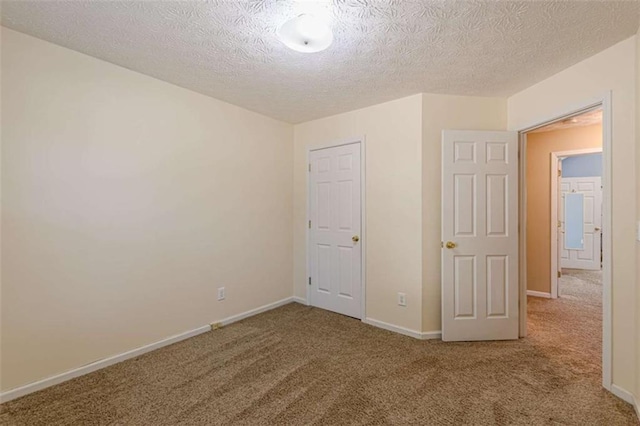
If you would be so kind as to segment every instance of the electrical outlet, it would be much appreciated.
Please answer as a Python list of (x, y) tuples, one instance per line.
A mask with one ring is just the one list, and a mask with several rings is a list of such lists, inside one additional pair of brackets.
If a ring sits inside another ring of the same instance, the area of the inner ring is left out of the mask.
[(406, 307), (407, 305), (406, 298), (406, 294), (404, 293), (398, 293), (398, 305), (401, 306)]
[(224, 300), (226, 295), (225, 294), (225, 287), (220, 287), (219, 289), (218, 287), (217, 300), (220, 301)]

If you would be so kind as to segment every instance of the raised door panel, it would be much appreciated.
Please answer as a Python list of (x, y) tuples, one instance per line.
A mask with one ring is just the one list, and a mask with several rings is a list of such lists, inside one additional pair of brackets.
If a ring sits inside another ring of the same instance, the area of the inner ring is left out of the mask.
[(476, 183), (476, 176), (472, 174), (456, 174), (454, 177), (454, 196), (455, 210), (454, 235), (457, 237), (468, 236), (472, 236), (476, 235), (476, 214), (477, 210)]
[(338, 295), (341, 297), (353, 298), (354, 292), (354, 268), (355, 270), (353, 251), (354, 251), (353, 247), (338, 246)]
[(508, 176), (504, 175), (486, 175), (486, 192), (487, 196), (486, 205), (487, 210), (486, 214), (487, 224), (486, 228), (488, 236), (498, 236), (503, 237), (508, 236), (508, 195)]
[(342, 231), (353, 231), (353, 212), (354, 208), (353, 203), (353, 180), (342, 180), (337, 182), (338, 200), (338, 205), (336, 206), (336, 210), (338, 217), (338, 228)]
[(329, 230), (331, 226), (330, 215), (331, 217), (331, 181), (316, 182), (316, 218), (317, 216), (316, 223), (319, 230)]
[(508, 256), (504, 255), (489, 255), (487, 258), (487, 265), (486, 269), (487, 273), (487, 317), (503, 318), (508, 316), (509, 283)]
[(332, 254), (332, 247), (327, 244), (317, 244), (316, 255), (317, 253), (317, 291), (325, 293), (331, 293), (332, 285), (332, 264), (331, 260)]
[(454, 279), (454, 306), (455, 304), (454, 316), (456, 319), (471, 318), (476, 318), (476, 296), (477, 292), (476, 261), (475, 256), (455, 256), (453, 265), (454, 267), (453, 275)]

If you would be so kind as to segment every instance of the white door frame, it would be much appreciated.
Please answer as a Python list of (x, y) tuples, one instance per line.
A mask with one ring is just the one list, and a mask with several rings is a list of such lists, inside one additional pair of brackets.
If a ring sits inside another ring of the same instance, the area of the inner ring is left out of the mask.
[(557, 171), (559, 167), (559, 162), (565, 158), (587, 154), (604, 152), (602, 148), (590, 148), (565, 151), (551, 152), (551, 167), (550, 171), (551, 181), (551, 209), (550, 216), (551, 220), (550, 224), (551, 246), (551, 269), (550, 273), (551, 283), (551, 299), (558, 298), (558, 271), (560, 271), (558, 263), (558, 193), (559, 189), (557, 184), (554, 185), (558, 178)]
[(611, 234), (612, 224), (611, 216), (612, 210), (612, 98), (611, 91), (607, 91), (602, 95), (585, 101), (575, 105), (571, 105), (519, 129), (520, 139), (520, 266), (520, 337), (526, 337), (527, 298), (526, 291), (527, 287), (526, 240), (526, 147), (527, 140), (526, 133), (549, 124), (569, 118), (597, 108), (602, 108), (603, 113), (602, 124), (603, 135), (602, 140), (603, 166), (602, 180), (603, 188), (603, 217), (602, 228), (608, 230), (603, 235), (602, 247), (603, 253), (603, 327), (602, 358), (602, 384), (605, 389), (611, 390), (612, 382), (612, 266), (612, 238)]
[[(309, 145), (306, 150), (306, 158), (307, 168), (310, 163), (310, 154), (313, 151), (353, 144), (360, 144), (361, 178), (361, 229), (360, 233), (361, 255), (361, 321), (365, 322), (366, 316), (366, 243), (367, 239), (366, 234), (366, 201), (365, 194), (366, 185), (365, 174), (366, 164), (365, 149), (366, 143), (365, 136), (361, 136), (331, 142)], [(306, 305), (310, 307), (310, 288), (308, 281), (310, 274), (309, 244), (310, 238), (309, 228), (306, 225), (310, 219), (309, 172), (307, 172), (305, 181), (306, 199), (305, 242), (306, 264), (306, 274), (307, 280), (305, 280), (306, 292)]]

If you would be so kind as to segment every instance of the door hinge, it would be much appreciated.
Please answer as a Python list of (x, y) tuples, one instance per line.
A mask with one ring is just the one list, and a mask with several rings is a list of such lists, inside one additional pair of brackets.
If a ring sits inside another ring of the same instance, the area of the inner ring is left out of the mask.
[(308, 166), (308, 171), (311, 172), (311, 163), (309, 163)]
[(308, 280), (308, 284), (311, 285), (311, 277), (309, 277)]
[(309, 220), (308, 223), (308, 228), (311, 229), (311, 220)]
[(562, 274), (561, 271), (558, 271), (557, 273), (557, 277), (560, 278), (561, 278)]
[(558, 173), (558, 177), (562, 177), (562, 170), (559, 169), (557, 172)]

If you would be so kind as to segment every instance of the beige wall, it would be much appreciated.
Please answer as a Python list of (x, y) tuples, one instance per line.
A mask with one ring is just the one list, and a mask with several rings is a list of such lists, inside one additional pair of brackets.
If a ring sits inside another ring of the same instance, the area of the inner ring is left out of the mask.
[[(2, 291), (2, 391), (13, 388), (291, 296), (292, 290), (292, 126), (7, 29), (2, 29)], [(216, 287), (226, 286), (227, 298), (223, 303), (216, 300)]]
[(441, 330), (441, 150), (442, 130), (505, 130), (507, 121), (506, 98), (490, 98), (424, 94), (422, 106), (422, 208), (423, 270), (422, 274), (423, 292), (422, 328), (425, 332)]
[[(356, 136), (366, 136), (366, 277), (366, 317), (419, 332), (440, 331), (440, 212), (441, 134), (443, 129), (471, 129), (498, 130), (506, 128), (506, 99), (423, 94), (295, 126), (294, 206), (295, 240), (294, 293), (300, 297), (306, 297), (306, 249), (305, 245), (306, 195), (306, 152), (308, 147)], [(407, 292), (408, 306), (404, 308), (397, 305), (397, 292)]]
[(526, 152), (527, 172), (527, 285), (528, 290), (550, 293), (551, 289), (550, 277), (551, 267), (551, 242), (550, 219), (551, 182), (550, 178), (551, 168), (550, 160), (552, 152), (565, 151), (588, 148), (600, 148), (602, 144), (602, 125), (597, 125), (572, 128), (547, 132), (531, 133), (527, 134), (527, 148)]
[(612, 223), (613, 255), (613, 287), (612, 291), (613, 317), (613, 383), (629, 391), (635, 387), (637, 357), (636, 346), (637, 335), (635, 313), (636, 306), (635, 275), (635, 209), (628, 206), (636, 206), (635, 133), (636, 40), (635, 36), (611, 47), (537, 84), (514, 95), (508, 99), (508, 114), (509, 130), (519, 130), (551, 118), (612, 91), (613, 131), (612, 161), (613, 165)]
[[(614, 357), (614, 384), (640, 392), (640, 363), (635, 311), (640, 308), (640, 289), (636, 297), (634, 243), (635, 211), (624, 207), (635, 200), (635, 128), (636, 38), (625, 41), (505, 100), (438, 95), (417, 95), (339, 115), (292, 126), (2, 28), (2, 199), (2, 390), (7, 390), (292, 295), (306, 298), (306, 155), (308, 147), (355, 136), (366, 136), (367, 317), (417, 331), (440, 330), (440, 145), (442, 129), (505, 129), (517, 130), (548, 118), (608, 90), (613, 90), (614, 130)], [(215, 288), (225, 285), (228, 299), (220, 304), (215, 299)], [(407, 293), (408, 307), (397, 307), (396, 293)]]
[[(421, 121), (422, 95), (409, 97), (351, 112), (295, 125), (294, 133), (294, 294), (305, 299), (307, 287), (306, 258), (306, 243), (307, 152), (308, 147), (353, 137), (366, 136), (366, 236), (364, 249), (366, 253), (366, 317), (416, 331), (421, 331), (422, 264), (421, 213), (422, 176), (421, 171)], [(407, 296), (407, 307), (397, 306), (397, 292), (404, 292)]]

